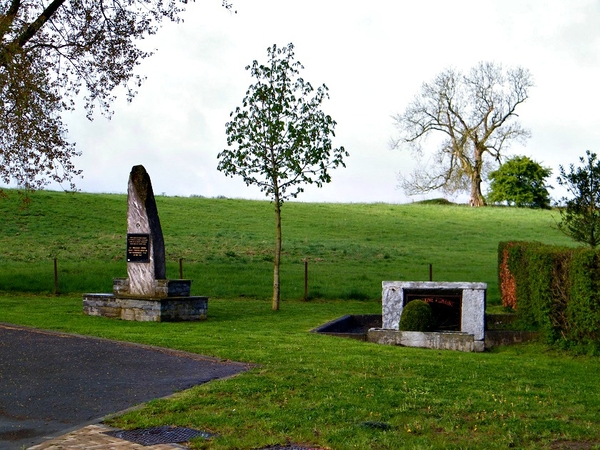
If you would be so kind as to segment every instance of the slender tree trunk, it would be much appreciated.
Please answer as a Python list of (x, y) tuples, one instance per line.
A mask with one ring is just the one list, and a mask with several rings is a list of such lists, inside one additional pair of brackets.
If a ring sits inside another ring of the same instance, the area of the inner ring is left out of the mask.
[(281, 204), (278, 195), (276, 195), (275, 200), (276, 229), (276, 242), (274, 262), (274, 270), (273, 291), (272, 310), (276, 311), (279, 310), (280, 296), (280, 262), (282, 243), (281, 216)]

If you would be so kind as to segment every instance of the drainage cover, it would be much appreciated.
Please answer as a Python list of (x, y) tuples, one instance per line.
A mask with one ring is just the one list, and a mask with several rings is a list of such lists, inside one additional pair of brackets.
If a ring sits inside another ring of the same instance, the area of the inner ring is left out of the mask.
[(200, 437), (208, 440), (216, 435), (204, 431), (181, 427), (161, 426), (152, 428), (129, 430), (120, 430), (108, 432), (105, 434), (121, 439), (147, 446), (159, 444), (179, 443), (188, 441), (193, 438)]
[(288, 444), (286, 445), (276, 445), (260, 448), (262, 449), (254, 449), (257, 450), (325, 450), (324, 448), (318, 447), (306, 446), (299, 444)]

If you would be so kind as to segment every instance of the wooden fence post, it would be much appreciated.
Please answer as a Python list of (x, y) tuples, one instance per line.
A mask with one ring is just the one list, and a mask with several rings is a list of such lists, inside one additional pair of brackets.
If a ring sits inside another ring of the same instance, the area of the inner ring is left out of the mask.
[(53, 261), (54, 265), (54, 294), (58, 296), (59, 295), (58, 278), (57, 262), (57, 258), (55, 257)]
[(303, 301), (308, 301), (308, 259), (304, 259), (304, 296)]

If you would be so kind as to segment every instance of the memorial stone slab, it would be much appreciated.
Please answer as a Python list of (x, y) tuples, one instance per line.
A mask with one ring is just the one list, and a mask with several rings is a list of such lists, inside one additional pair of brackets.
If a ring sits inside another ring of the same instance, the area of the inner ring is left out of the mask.
[(150, 178), (144, 167), (139, 165), (133, 167), (129, 176), (128, 193), (127, 238), (128, 248), (131, 252), (127, 266), (129, 281), (129, 294), (133, 296), (151, 297), (156, 294), (156, 279), (166, 279), (166, 269), (164, 240)]
[(190, 296), (191, 280), (170, 280), (166, 278), (166, 264), (164, 240), (150, 178), (144, 167), (139, 165), (132, 168), (128, 184), (128, 203), (126, 253), (128, 278), (113, 278), (113, 294), (84, 294), (83, 299), (83, 311), (89, 315), (140, 321), (188, 321), (203, 320), (207, 318), (208, 298), (201, 296)]

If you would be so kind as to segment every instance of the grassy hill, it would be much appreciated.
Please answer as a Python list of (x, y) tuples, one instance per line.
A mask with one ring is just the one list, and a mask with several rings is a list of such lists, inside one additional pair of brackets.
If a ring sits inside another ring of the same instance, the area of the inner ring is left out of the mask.
[[(283, 206), (283, 240), (282, 299), (297, 299), (303, 296), (304, 258), (309, 260), (309, 296), (313, 298), (336, 299), (380, 299), (382, 280), (429, 280), (429, 264), (433, 265), (433, 280), (487, 282), (489, 286), (488, 298), (491, 304), (498, 303), (496, 267), (498, 242), (505, 240), (534, 240), (552, 244), (573, 245), (555, 226), (556, 212), (509, 208), (472, 208), (454, 205), (418, 204), (338, 204), (289, 202)], [(54, 288), (52, 259), (58, 258), (60, 292), (109, 292), (112, 288), (112, 277), (126, 276), (125, 247), (127, 199), (125, 195), (48, 192), (36, 192), (29, 207), (24, 208), (15, 192), (8, 191), (9, 198), (0, 200), (0, 291), (52, 292)], [(274, 229), (273, 206), (267, 201), (166, 197), (156, 197), (164, 234), (169, 278), (179, 278), (178, 260), (183, 257), (184, 277), (193, 279), (192, 293), (224, 298), (248, 297), (268, 298), (271, 294)]]
[[(110, 291), (113, 276), (125, 276), (126, 196), (37, 192), (30, 207), (22, 210), (17, 196), (9, 191), (9, 199), (0, 201), (0, 321), (177, 349), (218, 358), (256, 363), (255, 369), (235, 377), (203, 384), (113, 419), (110, 424), (124, 429), (176, 424), (216, 433), (214, 440), (192, 442), (192, 448), (229, 449), (255, 449), (295, 442), (335, 450), (366, 449), (600, 449), (599, 357), (567, 354), (539, 343), (497, 348), (480, 354), (387, 346), (309, 333), (311, 329), (344, 314), (380, 313), (381, 280), (421, 280), (429, 278), (428, 264), (433, 263), (435, 280), (486, 281), (490, 286), (490, 302), (498, 302), (496, 275), (497, 245), (500, 240), (522, 239), (561, 244), (572, 244), (554, 228), (553, 212), (504, 208), (471, 208), (451, 205), (321, 204), (291, 203), (284, 205), (284, 269), (282, 310), (271, 312), (270, 305), (274, 213), (269, 202), (217, 199), (159, 197), (157, 201), (163, 227), (171, 277), (178, 277), (177, 260), (184, 257), (185, 275), (194, 279), (194, 291), (211, 296), (206, 322), (131, 322), (83, 315), (80, 292)], [(310, 287), (314, 301), (303, 303), (303, 257), (310, 260)], [(53, 289), (52, 259), (57, 257), (60, 270), (62, 296), (45, 295)]]

